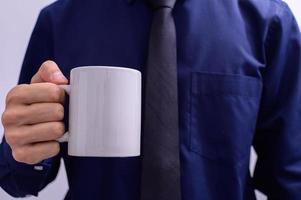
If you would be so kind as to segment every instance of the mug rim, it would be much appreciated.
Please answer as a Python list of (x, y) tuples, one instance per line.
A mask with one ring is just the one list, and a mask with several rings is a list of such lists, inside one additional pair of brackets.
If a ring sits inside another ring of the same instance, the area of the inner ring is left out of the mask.
[(84, 71), (89, 70), (95, 70), (99, 69), (112, 70), (122, 70), (130, 72), (134, 72), (140, 74), (142, 73), (138, 70), (131, 68), (127, 67), (115, 66), (96, 66), (98, 65), (92, 66), (88, 65), (86, 66), (82, 66), (76, 67), (72, 69), (71, 68), (71, 72), (81, 71), (86, 70)]

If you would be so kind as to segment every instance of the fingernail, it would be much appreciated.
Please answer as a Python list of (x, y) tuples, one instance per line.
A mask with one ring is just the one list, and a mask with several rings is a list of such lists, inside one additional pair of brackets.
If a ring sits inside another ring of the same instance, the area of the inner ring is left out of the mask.
[(52, 81), (68, 81), (66, 77), (61, 73), (63, 72), (58, 71), (56, 72), (55, 72), (50, 76), (52, 77), (50, 77)]

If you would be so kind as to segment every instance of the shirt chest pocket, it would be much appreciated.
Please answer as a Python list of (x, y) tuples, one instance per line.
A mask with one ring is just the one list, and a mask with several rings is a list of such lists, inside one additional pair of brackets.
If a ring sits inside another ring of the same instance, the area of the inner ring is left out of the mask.
[(262, 87), (261, 81), (256, 78), (238, 75), (217, 74), (194, 72), (192, 76), (190, 111), (190, 150), (202, 156), (212, 160), (233, 165), (239, 164), (243, 159), (248, 158), (254, 132), (259, 105)]

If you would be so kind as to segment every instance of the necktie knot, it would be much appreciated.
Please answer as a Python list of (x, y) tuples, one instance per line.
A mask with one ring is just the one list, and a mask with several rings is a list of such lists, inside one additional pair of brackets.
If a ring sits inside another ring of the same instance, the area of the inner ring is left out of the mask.
[(156, 10), (162, 8), (169, 8), (173, 9), (174, 6), (176, 2), (176, 0), (146, 0), (148, 4), (149, 4), (152, 9)]

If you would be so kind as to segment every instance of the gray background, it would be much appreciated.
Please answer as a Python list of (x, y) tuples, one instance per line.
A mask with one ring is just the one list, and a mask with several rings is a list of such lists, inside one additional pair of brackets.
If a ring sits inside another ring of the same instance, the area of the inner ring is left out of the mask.
[[(45, 0), (41, 1), (37, 0), (0, 0), (0, 76), (1, 74), (0, 83), (0, 114), (3, 112), (6, 93), (16, 84), (18, 77), (21, 65), (28, 42), (32, 30), (39, 12), (41, 8), (50, 3), (54, 0)], [(68, 184), (66, 180), (66, 175), (64, 165), (61, 165), (59, 173), (55, 181), (48, 185), (44, 190), (39, 193), (39, 197), (28, 197), (27, 200), (59, 200), (63, 198), (68, 188)], [(295, 14), (300, 25), (301, 23), (301, 4), (300, 0), (285, 0), (290, 6)], [(15, 199), (8, 195), (0, 188), (0, 200), (8, 200)], [(256, 155), (252, 150), (250, 171), (253, 171), (256, 160)], [(257, 192), (258, 200), (265, 200), (266, 198), (261, 194)], [(2, 137), (3, 129), (2, 125), (0, 123), (0, 137)]]

